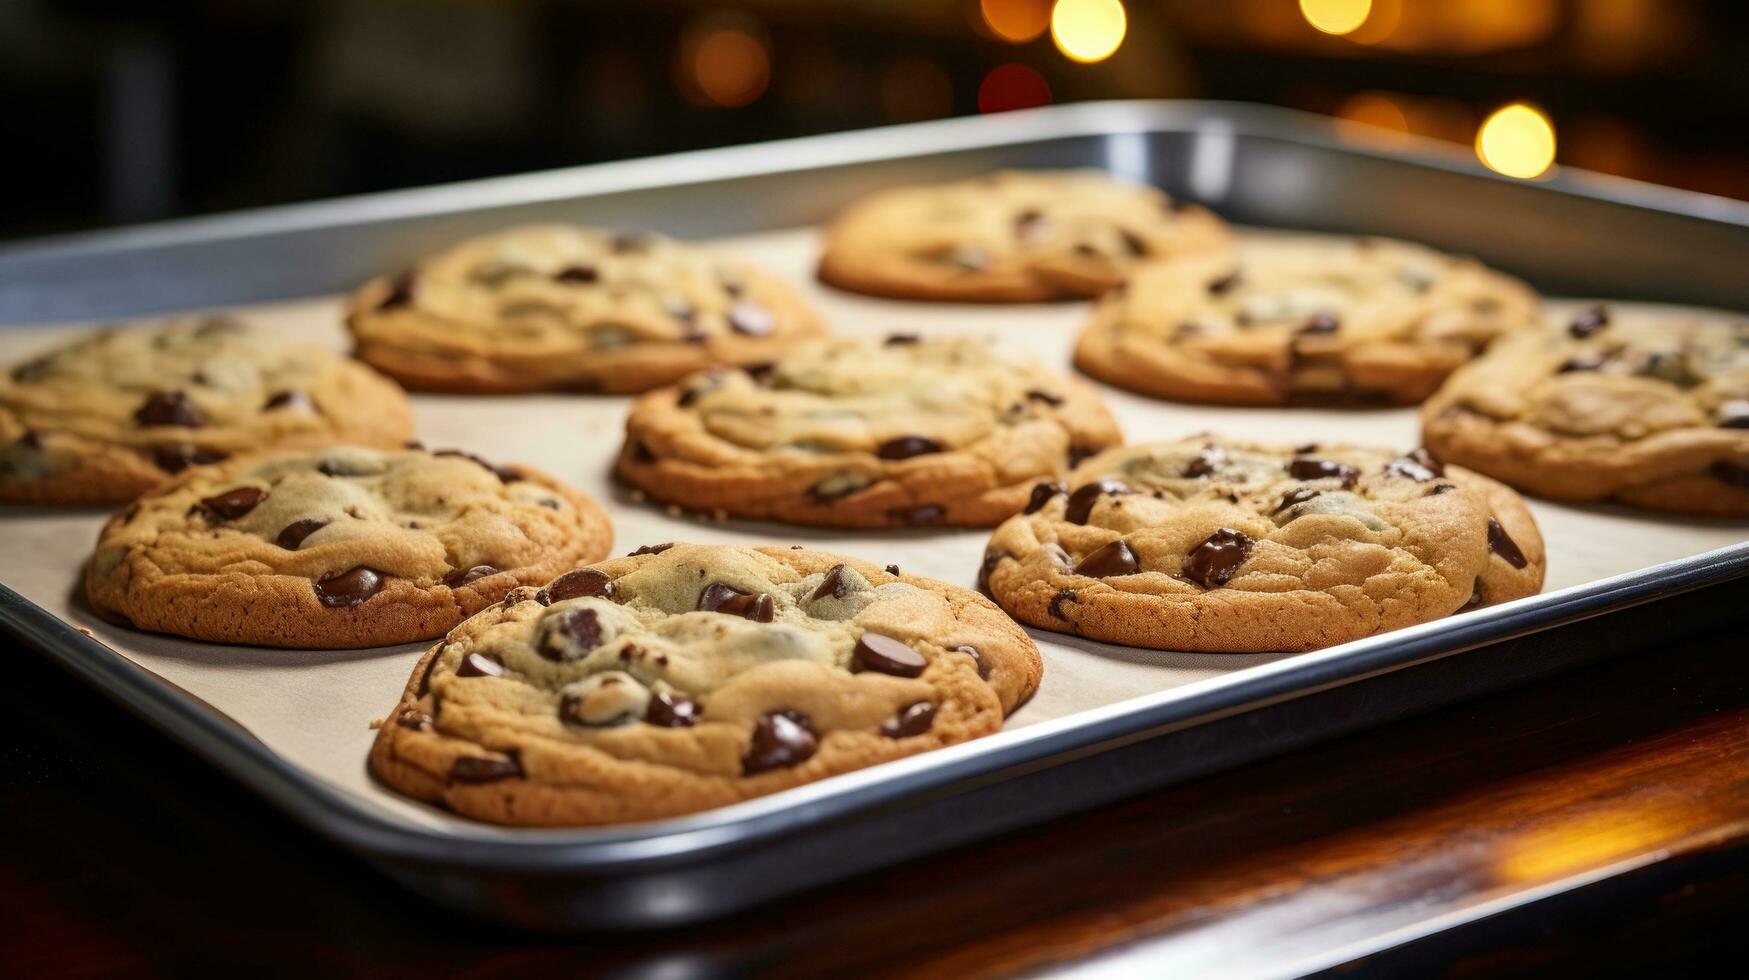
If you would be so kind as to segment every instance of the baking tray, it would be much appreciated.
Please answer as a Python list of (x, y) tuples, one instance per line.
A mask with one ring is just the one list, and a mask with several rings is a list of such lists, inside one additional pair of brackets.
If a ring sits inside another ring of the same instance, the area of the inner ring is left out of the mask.
[[(0, 508), (0, 623), (298, 819), (435, 901), (479, 915), (534, 928), (645, 927), (688, 922), (1588, 662), (1655, 648), (1660, 637), (1734, 616), (1749, 593), (1749, 525), (1532, 501), (1551, 551), (1545, 594), (1326, 650), (1293, 656), (1215, 656), (1141, 651), (1033, 630), (1048, 662), (1041, 693), (992, 737), (685, 818), (591, 830), (517, 830), (472, 823), (390, 794), (364, 774), (369, 722), (390, 710), (420, 647), (337, 652), (262, 651), (138, 634), (100, 622), (77, 599), (77, 571), (104, 515), (94, 511)], [(240, 304), (266, 325), (340, 345), (335, 293), (463, 235), (530, 220), (576, 220), (714, 239), (805, 284), (844, 333), (904, 330), (982, 335), (1064, 366), (1085, 303), (989, 308), (902, 303), (836, 294), (807, 280), (817, 245), (812, 227), (856, 195), (887, 185), (965, 176), (1004, 166), (1096, 166), (1161, 185), (1250, 226), (1397, 235), (1480, 256), (1554, 293), (1741, 308), (1749, 304), (1749, 205), (1573, 173), (1527, 183), (1493, 176), (1441, 145), (1369, 138), (1313, 117), (1255, 106), (1155, 102), (1090, 104), (819, 137), (209, 218), (0, 248), (0, 323), (41, 324)], [(618, 551), (665, 539), (804, 542), (970, 585), (985, 532), (827, 532), (751, 522), (704, 523), (635, 502), (606, 478), (626, 399), (544, 395), (509, 398), (415, 397), (422, 437), (537, 463), (603, 498), (615, 518)], [(1288, 440), (1341, 438), (1405, 446), (1415, 443), (1414, 412), (1224, 409), (1166, 404), (1106, 390), (1132, 442), (1208, 429)], [(0, 329), (0, 362), (66, 337), (59, 328)], [(504, 425), (509, 418), (554, 420), (551, 427)]]

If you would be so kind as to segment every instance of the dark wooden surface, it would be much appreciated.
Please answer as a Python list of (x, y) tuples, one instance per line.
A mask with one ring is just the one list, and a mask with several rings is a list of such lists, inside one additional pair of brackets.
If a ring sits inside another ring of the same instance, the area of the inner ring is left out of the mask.
[(1749, 617), (1648, 652), (860, 878), (704, 927), (647, 935), (529, 936), (473, 924), (438, 911), (282, 817), (39, 657), (0, 635), (8, 665), (0, 697), (7, 733), (0, 755), (0, 976), (271, 974), (343, 976), (534, 976), (853, 975), (994, 976), (1076, 966), (1118, 977), (1334, 968), (1346, 974), (1437, 975), (1627, 974), (1739, 951), (1749, 888)]

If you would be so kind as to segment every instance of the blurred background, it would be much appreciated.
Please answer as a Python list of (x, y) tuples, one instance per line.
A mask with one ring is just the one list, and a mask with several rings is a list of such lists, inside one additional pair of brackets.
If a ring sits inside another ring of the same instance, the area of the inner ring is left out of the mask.
[(517, 0), (0, 0), (0, 119), (14, 191), (0, 212), (1, 239), (761, 140), (1078, 101), (1118, 98), (1211, 98), (1272, 103), (1337, 117), (1354, 125), (1448, 141), (1500, 171), (1528, 179), (1563, 164), (1749, 200), (1749, 3), (1730, 0)]

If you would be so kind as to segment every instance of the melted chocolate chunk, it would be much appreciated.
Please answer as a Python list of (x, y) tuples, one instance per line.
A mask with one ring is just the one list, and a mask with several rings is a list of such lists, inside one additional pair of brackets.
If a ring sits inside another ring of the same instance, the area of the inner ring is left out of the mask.
[(1065, 399), (1061, 396), (1038, 389), (1033, 389), (1026, 392), (1026, 397), (1030, 400), (1039, 402), (1051, 407), (1059, 407), (1065, 403)]
[(1721, 404), (1717, 410), (1719, 427), (1740, 429), (1749, 428), (1749, 400), (1733, 400)]
[(866, 631), (858, 639), (853, 649), (853, 658), (856, 665), (865, 670), (895, 676), (911, 678), (921, 676), (927, 665), (926, 659), (906, 643), (887, 635)]
[(203, 411), (181, 391), (160, 392), (151, 393), (133, 415), (136, 424), (143, 426), (170, 426), (190, 428), (197, 428), (205, 425), (206, 417)]
[(1056, 496), (1066, 492), (1062, 484), (1054, 482), (1046, 482), (1035, 485), (1024, 511), (1027, 514), (1035, 513), (1040, 510), (1052, 499)]
[(1300, 487), (1286, 493), (1279, 504), (1271, 511), (1272, 515), (1277, 514), (1289, 508), (1321, 495), (1322, 491), (1309, 487)]
[(1710, 474), (1723, 482), (1736, 486), (1749, 487), (1749, 465), (1725, 460), (1721, 460), (1714, 463), (1709, 469)]
[(696, 726), (703, 709), (697, 701), (683, 694), (669, 691), (658, 691), (652, 693), (644, 718), (645, 722), (660, 727), (677, 728)]
[(600, 281), (600, 271), (592, 266), (582, 265), (570, 265), (557, 272), (553, 277), (556, 281), (573, 284), (592, 284)]
[(771, 622), (774, 616), (774, 604), (771, 596), (763, 592), (756, 595), (743, 592), (725, 584), (715, 583), (701, 591), (695, 609), (702, 611), (710, 611), (740, 616), (751, 621), (766, 623)]
[(1325, 313), (1318, 313), (1310, 317), (1295, 333), (1305, 335), (1331, 334), (1338, 331), (1340, 326), (1339, 320), (1335, 316)]
[(1417, 482), (1427, 482), (1444, 475), (1443, 466), (1424, 448), (1418, 448), (1393, 461), (1385, 467), (1385, 474), (1406, 477)]
[(579, 569), (565, 574), (554, 580), (540, 591), (549, 599), (543, 605), (551, 601), (563, 601), (580, 597), (613, 598), (616, 589), (611, 578), (604, 573), (593, 569)]
[(431, 731), (434, 727), (434, 719), (430, 714), (419, 709), (410, 707), (400, 712), (395, 721), (398, 727), (419, 731)]
[(1119, 236), (1127, 253), (1133, 257), (1146, 257), (1152, 252), (1148, 242), (1140, 236), (1126, 229), (1119, 229)]
[(815, 601), (823, 599), (829, 596), (835, 598), (843, 598), (849, 593), (849, 586), (844, 577), (846, 566), (842, 564), (834, 565), (827, 573), (819, 586), (815, 589), (810, 598)]
[(1459, 612), (1467, 611), (1473, 609), (1478, 608), (1484, 604), (1484, 596), (1480, 579), (1479, 577), (1474, 580), (1472, 590), (1472, 595), (1458, 611)]
[(1218, 466), (1225, 461), (1225, 452), (1213, 445), (1206, 445), (1200, 452), (1198, 456), (1185, 467), (1182, 475), (1187, 478), (1196, 478), (1212, 474)]
[(1443, 483), (1439, 483), (1430, 488), (1426, 495), (1431, 496), (1437, 495), (1457, 489), (1456, 484)]
[(1242, 271), (1236, 270), (1232, 272), (1209, 281), (1207, 285), (1207, 291), (1212, 295), (1223, 295), (1239, 285), (1242, 280)]
[(1183, 570), (1186, 577), (1208, 590), (1226, 585), (1249, 555), (1254, 543), (1249, 536), (1230, 528), (1220, 528), (1197, 546), (1188, 554)]
[(263, 411), (286, 410), (292, 410), (310, 413), (318, 413), (319, 409), (310, 397), (303, 391), (294, 389), (276, 392), (269, 396), (263, 406)]
[(911, 435), (893, 438), (881, 443), (876, 449), (876, 455), (883, 460), (901, 460), (921, 455), (942, 452), (943, 448), (940, 443), (927, 437)]
[(969, 645), (962, 645), (955, 648), (956, 652), (966, 653), (972, 660), (979, 677), (987, 680), (990, 674), (990, 667), (976, 647)]
[(1569, 334), (1575, 338), (1582, 339), (1589, 337), (1608, 325), (1609, 321), (1609, 313), (1605, 307), (1597, 306), (1582, 313), (1571, 322), (1568, 328)]
[(977, 587), (981, 592), (989, 593), (989, 578), (997, 566), (1003, 561), (1014, 557), (1011, 553), (1000, 549), (985, 552), (977, 578)]
[(1526, 557), (1496, 518), (1490, 517), (1487, 531), (1489, 544), (1492, 551), (1497, 554), (1514, 567), (1521, 569), (1527, 567), (1528, 561)]
[(883, 569), (889, 574), (895, 576), (901, 575), (900, 567), (896, 564), (889, 564)]
[(1140, 570), (1140, 564), (1134, 552), (1124, 540), (1120, 539), (1109, 543), (1086, 556), (1076, 565), (1074, 571), (1078, 574), (1095, 578), (1102, 578), (1134, 574)]
[(1064, 519), (1070, 523), (1083, 525), (1087, 523), (1094, 505), (1102, 496), (1127, 494), (1131, 490), (1126, 484), (1115, 480), (1100, 480), (1082, 486), (1070, 494), (1065, 512)]
[(383, 573), (371, 568), (360, 566), (324, 577), (313, 583), (316, 594), (322, 605), (332, 608), (342, 608), (360, 605), (380, 591), (386, 579)]
[(1331, 461), (1307, 458), (1296, 458), (1287, 467), (1289, 474), (1299, 480), (1312, 480), (1326, 478), (1339, 478), (1344, 489), (1350, 489), (1357, 483), (1358, 472), (1348, 465)]
[(907, 706), (890, 719), (883, 723), (880, 729), (882, 735), (891, 738), (901, 738), (923, 734), (931, 728), (936, 711), (936, 707), (932, 702), (920, 701)]
[(497, 758), (465, 756), (456, 759), (452, 765), (451, 781), (467, 783), (483, 783), (523, 777), (523, 771), (518, 761), (513, 757)]
[(808, 759), (818, 750), (818, 738), (810, 727), (807, 716), (791, 709), (766, 714), (755, 726), (747, 754), (743, 760), (743, 773), (749, 775), (795, 765)]
[(1099, 453), (1099, 449), (1083, 446), (1071, 445), (1067, 451), (1066, 457), (1068, 465), (1071, 469), (1078, 466), (1087, 459)]
[(1064, 611), (1063, 604), (1076, 602), (1078, 598), (1077, 593), (1073, 590), (1064, 589), (1055, 594), (1048, 605), (1048, 612), (1052, 617), (1067, 622), (1071, 621)]
[(673, 547), (673, 542), (666, 542), (653, 545), (648, 545), (642, 546), (629, 553), (628, 556), (655, 555), (665, 552)]
[(1557, 373), (1589, 372), (1599, 370), (1606, 364), (1608, 359), (1602, 354), (1592, 353), (1573, 356), (1562, 362), (1557, 368)]
[(410, 270), (397, 275), (391, 282), (389, 292), (379, 304), (378, 310), (390, 310), (405, 307), (412, 303), (417, 280), (414, 272)]
[(887, 335), (883, 342), (883, 346), (909, 346), (921, 343), (920, 335), (909, 333), (895, 333)]
[(459, 664), (455, 674), (459, 677), (504, 677), (507, 672), (502, 662), (495, 657), (474, 651), (466, 655)]
[(775, 329), (775, 317), (768, 308), (749, 302), (740, 302), (731, 307), (727, 315), (729, 326), (736, 332), (747, 336), (762, 337), (769, 336)]
[(504, 483), (509, 483), (524, 479), (519, 473), (509, 468), (496, 466), (483, 458), (473, 453), (461, 450), (452, 449), (437, 450), (432, 455), (440, 457), (450, 457), (466, 459), (486, 469), (495, 475)]
[(251, 486), (243, 486), (211, 497), (203, 498), (199, 505), (210, 514), (222, 519), (231, 520), (246, 515), (264, 500), (268, 495), (267, 491)]
[(329, 524), (329, 520), (314, 518), (308, 518), (295, 521), (283, 528), (276, 537), (276, 545), (287, 550), (296, 550), (309, 535)]
[[(591, 608), (573, 609), (549, 614), (554, 621), (551, 628), (570, 643), (576, 650), (591, 651), (603, 641), (604, 633), (596, 610)], [(544, 658), (555, 661), (561, 659), (559, 654), (544, 644), (537, 649)]]
[(479, 564), (464, 569), (460, 568), (453, 570), (443, 578), (443, 584), (451, 588), (458, 588), (472, 583), (482, 578), (500, 573), (501, 569), (489, 564)]
[(942, 506), (929, 504), (906, 508), (895, 508), (888, 511), (889, 517), (904, 524), (913, 526), (934, 524), (940, 521), (945, 515), (945, 510)]

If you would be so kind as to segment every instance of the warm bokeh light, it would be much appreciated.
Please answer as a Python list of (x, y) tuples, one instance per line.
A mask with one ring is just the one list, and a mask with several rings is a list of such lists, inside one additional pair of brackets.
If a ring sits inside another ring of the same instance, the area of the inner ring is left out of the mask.
[(1404, 108), (1399, 101), (1386, 93), (1367, 91), (1353, 95), (1338, 107), (1336, 114), (1339, 118), (1401, 133), (1410, 132), (1409, 122)]
[(692, 78), (704, 99), (717, 106), (734, 108), (749, 105), (765, 91), (770, 79), (770, 61), (764, 45), (753, 36), (739, 29), (723, 28), (712, 31), (697, 41), (690, 59)]
[(1321, 32), (1336, 35), (1344, 35), (1353, 32), (1366, 22), (1372, 7), (1372, 0), (1299, 0), (1300, 9), (1307, 22)]
[(879, 79), (878, 90), (882, 112), (892, 122), (904, 122), (943, 117), (951, 114), (953, 106), (953, 83), (943, 69), (931, 61), (912, 59), (895, 63), (884, 71)]
[(1047, 80), (1035, 70), (1023, 64), (1010, 63), (999, 66), (987, 74), (980, 84), (978, 92), (978, 108), (981, 113), (992, 113), (1048, 105), (1053, 100)]
[(1533, 178), (1545, 172), (1553, 163), (1555, 155), (1555, 136), (1552, 124), (1542, 112), (1524, 103), (1514, 103), (1497, 110), (1484, 121), (1476, 137), (1476, 150), (1483, 163), (1499, 173), (1518, 178)]
[(1015, 43), (1024, 43), (1038, 38), (1049, 28), (1051, 17), (1051, 0), (980, 0), (980, 8), (986, 26), (1001, 39)]
[(1096, 62), (1111, 56), (1122, 43), (1127, 29), (1127, 19), (1121, 0), (1057, 0), (1051, 12), (1050, 28), (1053, 40), (1060, 51), (1073, 60), (1081, 62)]

